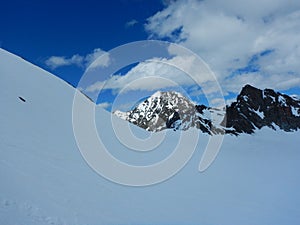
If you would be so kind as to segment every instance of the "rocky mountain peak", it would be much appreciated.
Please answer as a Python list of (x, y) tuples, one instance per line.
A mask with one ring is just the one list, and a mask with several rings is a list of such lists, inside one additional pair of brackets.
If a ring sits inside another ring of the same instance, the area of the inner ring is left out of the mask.
[(210, 108), (204, 105), (197, 105), (180, 93), (174, 91), (166, 92), (162, 92), (158, 91), (138, 105), (132, 110), (128, 112), (124, 112), (118, 111), (114, 112), (115, 115), (147, 130), (157, 132), (165, 129), (186, 130), (192, 127), (199, 128), (202, 132), (210, 134), (222, 134), (227, 133), (237, 135), (241, 133), (254, 133), (256, 129), (260, 129), (265, 126), (275, 129), (278, 128), (287, 131), (293, 131), (300, 128), (300, 101), (287, 95), (276, 92), (271, 89), (261, 90), (250, 85), (245, 85), (242, 89), (235, 102), (223, 109)]
[[(168, 92), (164, 92), (158, 91), (151, 96), (145, 100), (132, 110), (128, 112), (115, 111), (114, 114), (135, 124), (147, 130), (152, 131), (158, 131), (169, 128), (178, 129), (180, 125), (182, 129), (188, 129), (189, 126), (184, 127), (184, 124), (194, 119), (190, 118), (196, 113), (195, 105), (191, 101), (180, 93), (173, 91)], [(179, 124), (178, 120), (182, 120)]]
[(299, 109), (300, 111), (300, 101), (292, 98), (288, 95), (282, 94), (271, 89), (260, 90), (247, 84), (237, 97), (237, 101), (232, 103), (231, 105), (226, 107), (226, 121), (221, 124), (226, 127), (233, 127), (236, 133), (254, 133), (256, 128), (260, 129), (265, 126), (275, 129), (277, 127), (286, 131), (290, 131), (297, 130), (300, 126)]

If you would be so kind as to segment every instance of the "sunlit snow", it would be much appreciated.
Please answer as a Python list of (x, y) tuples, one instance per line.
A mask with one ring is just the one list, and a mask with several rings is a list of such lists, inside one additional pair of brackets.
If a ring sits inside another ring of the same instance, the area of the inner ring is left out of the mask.
[[(74, 89), (63, 81), (35, 66), (5, 51), (0, 48), (0, 100), (1, 104), (0, 119), (0, 224), (7, 225), (26, 224), (35, 225), (52, 224), (56, 225), (141, 224), (153, 224), (254, 225), (270, 224), (275, 225), (300, 224), (300, 186), (299, 173), (300, 169), (299, 132), (288, 133), (265, 128), (252, 135), (243, 134), (238, 137), (226, 135), (220, 153), (212, 165), (203, 173), (198, 172), (199, 161), (206, 146), (209, 135), (201, 134), (195, 153), (190, 161), (180, 172), (170, 179), (162, 183), (146, 187), (134, 188), (113, 183), (96, 174), (87, 164), (79, 152), (73, 133), (72, 120), (72, 108)], [(131, 151), (116, 140), (110, 121), (112, 116), (100, 107), (96, 107), (97, 127), (99, 134), (105, 136), (116, 157), (137, 163), (148, 163), (165, 158), (170, 152), (165, 147), (173, 147), (179, 140), (180, 132), (166, 131), (166, 143), (152, 151), (145, 153)], [(116, 129), (121, 129), (129, 123), (120, 120), (120, 126)], [(19, 100), (20, 95), (26, 102)], [(140, 128), (131, 128), (138, 132)]]

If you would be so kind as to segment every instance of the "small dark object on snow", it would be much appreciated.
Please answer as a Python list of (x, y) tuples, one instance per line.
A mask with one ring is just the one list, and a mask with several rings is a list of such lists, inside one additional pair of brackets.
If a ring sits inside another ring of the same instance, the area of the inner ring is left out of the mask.
[(19, 99), (24, 102), (25, 102), (27, 101), (23, 98), (19, 96)]

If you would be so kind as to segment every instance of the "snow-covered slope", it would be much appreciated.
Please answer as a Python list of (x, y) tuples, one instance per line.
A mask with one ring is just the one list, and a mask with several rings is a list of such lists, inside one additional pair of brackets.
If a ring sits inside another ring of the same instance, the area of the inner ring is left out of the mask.
[[(300, 132), (288, 133), (264, 129), (253, 135), (242, 135), (238, 137), (226, 136), (220, 154), (212, 166), (202, 174), (197, 171), (199, 161), (209, 136), (204, 134), (200, 135), (195, 154), (187, 165), (177, 175), (162, 183), (152, 186), (136, 188), (119, 185), (111, 182), (96, 174), (82, 158), (75, 141), (72, 124), (72, 106), (75, 90), (64, 82), (52, 75), (12, 54), (0, 49), (0, 213), (0, 224), (9, 225), (29, 224), (33, 225), (54, 224), (79, 225), (116, 224), (218, 224), (227, 225), (236, 224), (245, 225), (278, 224), (300, 224), (299, 165), (300, 155), (299, 146)], [(166, 132), (166, 142), (155, 150), (145, 153), (130, 151), (118, 141), (113, 132), (111, 122), (111, 115), (100, 108), (96, 108), (97, 129), (111, 148), (120, 150), (113, 153), (122, 160), (138, 164), (149, 163), (162, 159), (169, 153), (164, 147), (175, 145), (181, 132)], [(119, 120), (117, 129), (122, 129), (129, 123)], [(145, 135), (141, 129), (132, 126), (133, 131), (141, 135)], [(82, 96), (82, 101), (92, 104), (89, 100)]]

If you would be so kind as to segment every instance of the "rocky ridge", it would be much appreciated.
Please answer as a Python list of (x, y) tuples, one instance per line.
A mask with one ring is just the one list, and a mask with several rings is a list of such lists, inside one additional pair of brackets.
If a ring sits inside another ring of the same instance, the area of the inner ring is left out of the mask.
[(237, 135), (243, 133), (253, 134), (256, 130), (266, 126), (274, 129), (278, 128), (287, 131), (295, 131), (300, 128), (300, 100), (275, 91), (271, 89), (267, 89), (261, 90), (250, 85), (246, 85), (242, 89), (236, 100), (230, 105), (223, 108), (213, 108), (203, 105), (198, 105), (194, 103), (186, 97), (179, 93), (174, 91), (166, 92), (157, 92), (141, 103), (136, 106), (133, 110), (127, 112), (115, 111), (115, 115), (149, 131), (157, 132), (165, 129), (186, 130), (194, 127), (199, 129), (203, 132), (211, 135), (216, 134), (232, 134)]

